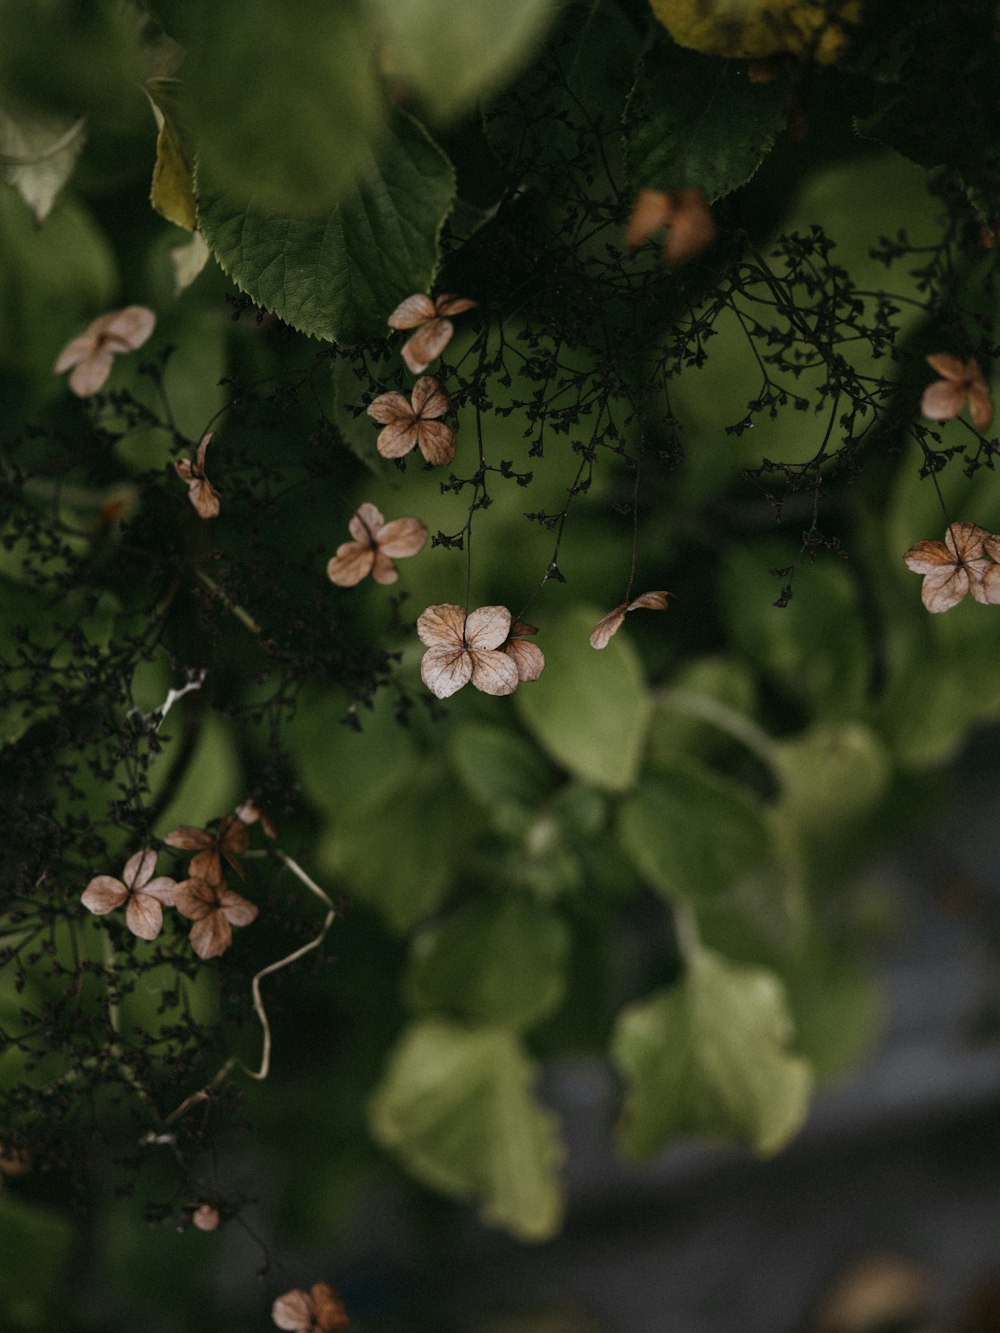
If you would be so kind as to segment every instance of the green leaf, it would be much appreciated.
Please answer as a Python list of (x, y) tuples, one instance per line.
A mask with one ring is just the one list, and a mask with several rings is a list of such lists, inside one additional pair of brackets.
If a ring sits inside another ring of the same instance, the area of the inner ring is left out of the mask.
[(74, 1235), (69, 1223), (55, 1211), (21, 1201), (6, 1194), (0, 1197), (0, 1234), (4, 1235), (3, 1261), (0, 1265), (0, 1325), (10, 1333), (21, 1333), (55, 1327), (55, 1321), (62, 1322), (65, 1311), (64, 1283)]
[(625, 791), (635, 782), (651, 713), (651, 701), (637, 653), (624, 633), (617, 635), (601, 653), (589, 647), (589, 634), (603, 613), (584, 607), (575, 607), (561, 616), (547, 631), (545, 641), (546, 669), (539, 680), (518, 691), (515, 698), (521, 715), (530, 732), (551, 757), (576, 776), (608, 790)]
[(783, 970), (783, 980), (795, 1026), (798, 1049), (809, 1061), (818, 1080), (829, 1080), (853, 1069), (871, 1048), (879, 1031), (883, 1006), (879, 988), (857, 960), (837, 948), (834, 942), (814, 937), (792, 967)]
[(861, 723), (848, 722), (837, 724), (821, 724), (802, 735), (776, 744), (774, 748), (775, 768), (781, 783), (781, 796), (776, 811), (791, 821), (792, 827), (809, 840), (822, 842), (840, 836), (843, 828), (869, 811), (885, 793), (891, 776), (891, 763), (884, 746), (872, 731)]
[(638, 790), (624, 801), (619, 812), (618, 841), (634, 865), (665, 896), (695, 902), (724, 892), (740, 880), (762, 870), (773, 858), (772, 838), (764, 814), (754, 801), (734, 786), (694, 765), (647, 778)]
[(78, 117), (53, 116), (43, 112), (0, 109), (0, 178), (14, 186), (32, 211), (36, 223), (42, 223), (48, 215), (56, 196), (71, 175), (85, 139), (85, 121)]
[(619, 1016), (612, 1041), (612, 1057), (626, 1081), (626, 1096), (618, 1135), (624, 1153), (635, 1158), (650, 1156), (674, 1138), (691, 1135), (746, 1142), (764, 1156), (778, 1151), (800, 1128), (806, 1116), (812, 1079), (807, 1063), (788, 1052), (793, 1031), (782, 987), (771, 972), (731, 964), (710, 950), (696, 949), (680, 983), (626, 1008)]
[(729, 554), (720, 572), (719, 593), (734, 647), (751, 663), (774, 674), (787, 692), (816, 712), (828, 718), (850, 716), (865, 704), (870, 667), (866, 631), (858, 609), (856, 586), (846, 565), (822, 556), (815, 564), (800, 563), (794, 575), (792, 600), (784, 607), (774, 605), (794, 559), (794, 552), (777, 544), (746, 545)]
[(558, 12), (553, 0), (508, 0), (502, 7), (491, 0), (464, 0), (460, 6), (449, 0), (372, 0), (389, 44), (389, 65), (414, 90), (431, 113), (439, 119), (453, 118), (506, 82), (527, 61)]
[(403, 297), (429, 289), (437, 265), (439, 230), (452, 205), (455, 189), (454, 173), (447, 158), (416, 121), (402, 113), (396, 113), (378, 159), (369, 156), (357, 190), (328, 215), (315, 219), (267, 212), (256, 200), (241, 204), (235, 195), (222, 194), (199, 169), (199, 224), (216, 259), (243, 292), (300, 331), (327, 341), (354, 341), (387, 332), (387, 317)]
[(378, 907), (395, 930), (405, 931), (438, 907), (453, 882), (462, 848), (478, 823), (473, 809), (456, 794), (454, 781), (440, 765), (424, 764), (407, 785), (380, 805), (366, 809), (362, 817), (336, 818), (319, 845), (318, 858), (322, 871), (338, 876), (347, 892)]
[(724, 58), (703, 55), (659, 41), (640, 67), (627, 113), (626, 149), (628, 174), (633, 187), (666, 190), (686, 186), (699, 186), (710, 203), (738, 188), (753, 176), (785, 124), (787, 89), (783, 80), (762, 84), (750, 83), (745, 67)]
[(473, 1019), (512, 1027), (529, 1027), (559, 1004), (565, 988), (565, 968), (570, 938), (565, 923), (555, 912), (535, 900), (508, 892), (471, 902), (414, 941), (414, 950), (406, 983), (407, 999), (416, 1007), (449, 1011)]
[(369, 1121), (373, 1136), (422, 1182), (454, 1198), (477, 1201), (485, 1221), (505, 1228), (522, 1240), (541, 1241), (555, 1235), (561, 1220), (564, 1198), (556, 1170), (563, 1155), (554, 1117), (537, 1104), (531, 1093), (535, 1070), (513, 1033), (498, 1028), (471, 1028), (439, 1020), (427, 1020), (410, 1025), (391, 1054), (385, 1074), (369, 1105)]
[(147, 80), (146, 89), (158, 128), (155, 162), (150, 197), (153, 207), (170, 221), (189, 230), (194, 229), (197, 221), (194, 187), (194, 155), (189, 136), (183, 124), (183, 113), (179, 92), (182, 86), (177, 79), (158, 77)]
[(526, 815), (542, 801), (553, 785), (551, 772), (536, 748), (523, 736), (488, 724), (472, 723), (457, 730), (450, 739), (452, 760), (469, 794), (481, 804), (501, 830), (510, 827), (511, 816)]
[(374, 32), (361, 6), (346, 0), (244, 0), (239, 6), (199, 3), (191, 8), (196, 31), (183, 73), (199, 149), (199, 171), (226, 192), (250, 198), (262, 213), (294, 213), (318, 218), (348, 195), (368, 168), (369, 157), (381, 138), (385, 119), (384, 99), (374, 61)]
[(688, 662), (671, 679), (668, 689), (657, 694), (651, 722), (647, 762), (652, 768), (671, 767), (682, 757), (712, 755), (732, 745), (732, 739), (725, 729), (712, 724), (699, 709), (689, 707), (691, 695), (697, 704), (704, 703), (710, 717), (714, 705), (721, 704), (726, 711), (745, 717), (752, 713), (756, 704), (756, 682), (750, 668), (734, 658), (704, 657)]

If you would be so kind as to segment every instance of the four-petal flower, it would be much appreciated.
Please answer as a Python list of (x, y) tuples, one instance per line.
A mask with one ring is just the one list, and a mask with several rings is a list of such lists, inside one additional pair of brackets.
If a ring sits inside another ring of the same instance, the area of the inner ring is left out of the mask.
[(131, 933), (144, 940), (153, 940), (159, 935), (163, 924), (162, 906), (173, 904), (177, 886), (174, 880), (168, 877), (153, 878), (158, 853), (148, 849), (134, 854), (126, 863), (121, 880), (105, 875), (98, 875), (89, 882), (81, 898), (83, 905), (95, 915), (105, 915), (126, 903), (126, 924)]
[(920, 596), (927, 610), (933, 613), (944, 612), (958, 603), (970, 591), (975, 600), (984, 604), (1000, 604), (1000, 564), (983, 556), (984, 552), (1000, 560), (1000, 538), (973, 523), (952, 523), (947, 530), (944, 542), (926, 540), (918, 542), (907, 551), (903, 558), (910, 569), (925, 576)]
[(385, 458), (394, 459), (402, 457), (418, 446), (426, 462), (435, 465), (448, 464), (455, 455), (456, 443), (454, 431), (439, 420), (449, 409), (449, 399), (437, 380), (426, 375), (415, 382), (410, 402), (399, 392), (386, 392), (374, 399), (366, 408), (367, 414), (384, 427), (377, 437), (377, 451)]
[(417, 633), (428, 649), (421, 661), (421, 677), (426, 685), (437, 698), (448, 698), (471, 680), (474, 687), (487, 694), (500, 696), (514, 693), (520, 678), (517, 663), (502, 647), (507, 641), (512, 624), (509, 610), (502, 606), (487, 606), (467, 614), (462, 606), (455, 604), (438, 604), (427, 608), (417, 620)]
[(133, 305), (101, 316), (92, 321), (83, 333), (70, 341), (61, 351), (53, 367), (53, 373), (61, 374), (72, 368), (69, 383), (70, 390), (79, 397), (90, 397), (103, 386), (111, 371), (115, 354), (136, 350), (146, 342), (155, 327), (156, 317), (152, 311), (145, 307)]
[(328, 577), (337, 585), (347, 587), (354, 586), (370, 573), (375, 582), (386, 585), (396, 582), (400, 576), (392, 560), (418, 554), (428, 536), (426, 526), (416, 518), (402, 518), (386, 523), (382, 514), (373, 504), (363, 503), (355, 512), (348, 525), (354, 541), (341, 544), (327, 566)]
[(432, 361), (442, 354), (453, 336), (454, 327), (448, 316), (460, 314), (476, 306), (475, 301), (443, 293), (434, 300), (423, 294), (415, 294), (404, 299), (388, 318), (388, 325), (395, 330), (417, 329), (402, 347), (402, 356), (411, 373), (420, 375)]
[(195, 923), (189, 933), (190, 942), (196, 954), (204, 960), (219, 956), (229, 948), (232, 942), (232, 926), (243, 926), (251, 923), (258, 915), (257, 907), (225, 886), (224, 882), (195, 877), (177, 884), (174, 894), (174, 905), (181, 914)]
[(344, 1304), (336, 1290), (324, 1281), (313, 1285), (309, 1292), (299, 1289), (290, 1290), (275, 1300), (272, 1309), (272, 1318), (277, 1327), (290, 1333), (340, 1333), (348, 1329), (350, 1321)]
[(663, 227), (669, 228), (664, 248), (664, 258), (671, 263), (684, 263), (695, 257), (710, 245), (715, 237), (717, 229), (710, 209), (702, 191), (695, 187), (684, 187), (667, 192), (649, 189), (639, 190), (626, 230), (625, 243), (633, 249)]
[(965, 362), (945, 352), (926, 356), (927, 363), (943, 377), (929, 385), (924, 391), (921, 401), (921, 414), (935, 421), (948, 421), (960, 415), (967, 398), (973, 423), (978, 431), (985, 431), (992, 420), (993, 406), (989, 390), (977, 361), (971, 357)]

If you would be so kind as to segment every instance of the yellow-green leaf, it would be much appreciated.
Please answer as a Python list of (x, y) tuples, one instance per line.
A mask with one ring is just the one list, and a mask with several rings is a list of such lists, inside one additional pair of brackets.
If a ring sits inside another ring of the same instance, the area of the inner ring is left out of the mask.
[(147, 80), (146, 89), (158, 127), (156, 154), (150, 196), (153, 207), (170, 221), (192, 231), (197, 226), (193, 173), (194, 156), (189, 137), (183, 126), (179, 102), (180, 82), (175, 79), (158, 77)]

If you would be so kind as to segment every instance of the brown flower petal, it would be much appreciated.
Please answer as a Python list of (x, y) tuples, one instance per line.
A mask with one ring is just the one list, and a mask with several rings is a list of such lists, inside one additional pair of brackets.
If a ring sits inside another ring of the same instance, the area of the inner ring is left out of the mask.
[(210, 884), (217, 885), (222, 881), (223, 876), (219, 851), (217, 847), (212, 847), (204, 851), (197, 853), (191, 860), (189, 864), (189, 874), (191, 878), (201, 879)]
[(151, 335), (155, 327), (156, 317), (152, 311), (142, 306), (132, 305), (102, 317), (93, 324), (90, 329), (97, 327), (98, 335), (113, 338), (122, 344), (124, 350), (135, 350), (144, 344)]
[(216, 886), (201, 878), (191, 878), (176, 884), (174, 891), (174, 907), (186, 918), (197, 921), (203, 919), (218, 909), (218, 895)]
[(608, 643), (624, 622), (625, 616), (628, 609), (628, 604), (623, 602), (600, 620), (591, 633), (589, 640), (590, 644), (594, 649), (601, 650), (606, 647)]
[(494, 696), (507, 696), (515, 691), (520, 680), (518, 668), (514, 660), (504, 652), (497, 650), (478, 650), (471, 653), (472, 663), (471, 681), (474, 687), (487, 694)]
[(454, 333), (454, 327), (449, 319), (437, 318), (425, 324), (407, 340), (402, 349), (402, 354), (404, 361), (411, 373), (420, 375), (430, 363), (443, 353)]
[(669, 599), (674, 595), (669, 592), (663, 591), (654, 591), (642, 594), (627, 605), (627, 612), (637, 609), (667, 610), (669, 605)]
[(544, 669), (545, 663), (544, 655), (539, 647), (535, 644), (519, 639), (512, 638), (502, 649), (514, 662), (521, 682), (530, 682), (538, 679)]
[(142, 886), (141, 894), (155, 898), (161, 903), (169, 906), (173, 905), (176, 882), (172, 877), (158, 877)]
[(630, 248), (634, 248), (650, 237), (657, 229), (666, 225), (674, 214), (667, 192), (641, 188), (637, 196), (626, 228), (625, 241)]
[(464, 632), (465, 642), (468, 648), (476, 651), (497, 649), (507, 639), (511, 624), (511, 616), (509, 610), (502, 606), (486, 606), (478, 609), (469, 614), (465, 622)]
[(452, 429), (443, 423), (436, 421), (420, 421), (416, 427), (416, 441), (423, 456), (429, 464), (439, 466), (451, 462), (456, 453), (456, 438)]
[(456, 604), (438, 604), (427, 607), (416, 622), (417, 633), (422, 642), (429, 647), (444, 646), (464, 648), (465, 613), (463, 608)]
[(399, 580), (399, 574), (392, 560), (382, 552), (374, 552), (372, 575), (373, 581), (381, 585), (390, 585)]
[(151, 849), (146, 849), (131, 856), (126, 863), (122, 876), (124, 884), (131, 890), (139, 889), (151, 878), (155, 870), (157, 858), (157, 853)]
[(374, 546), (377, 535), (384, 525), (385, 521), (381, 511), (373, 504), (365, 502), (361, 504), (352, 516), (348, 525), (350, 533), (357, 543)]
[(187, 826), (181, 826), (166, 835), (163, 840), (165, 844), (172, 847), (185, 850), (198, 850), (212, 846), (214, 841), (211, 834), (203, 829)]
[(389, 317), (387, 322), (390, 327), (397, 330), (415, 328), (436, 316), (436, 306), (429, 296), (422, 294), (414, 294), (401, 302)]
[(390, 423), (379, 433), (376, 443), (378, 453), (389, 460), (405, 456), (416, 446), (419, 436), (418, 423), (411, 417), (406, 420), (398, 420)]
[(205, 917), (196, 921), (189, 933), (189, 940), (196, 955), (204, 960), (220, 956), (232, 945), (232, 931), (230, 923), (220, 911), (214, 911)]
[(81, 897), (81, 902), (92, 914), (101, 915), (109, 913), (123, 904), (129, 896), (129, 890), (118, 880), (106, 875), (101, 875), (91, 879)]
[(356, 542), (340, 544), (335, 555), (327, 564), (327, 574), (330, 580), (339, 586), (351, 587), (356, 585), (371, 572), (375, 559), (375, 553), (371, 547), (366, 547)]
[(438, 698), (448, 698), (468, 683), (472, 676), (473, 666), (472, 655), (464, 648), (452, 646), (430, 647), (423, 657), (421, 663), (421, 678), (429, 690)]
[(101, 348), (77, 364), (69, 379), (69, 388), (78, 397), (89, 397), (100, 390), (108, 378), (113, 367), (113, 352), (107, 348)]
[(422, 549), (427, 539), (428, 533), (426, 526), (417, 518), (401, 518), (392, 521), (381, 527), (377, 534), (377, 542), (379, 551), (392, 558), (412, 557)]
[(53, 367), (54, 373), (60, 374), (71, 367), (76, 367), (68, 382), (71, 390), (80, 397), (90, 396), (102, 387), (112, 368), (114, 354), (136, 349), (148, 339), (155, 325), (155, 314), (144, 307), (130, 306), (118, 311), (109, 313), (94, 319), (83, 334), (70, 341), (62, 350)]
[(230, 923), (237, 926), (245, 926), (252, 923), (258, 917), (258, 907), (230, 889), (226, 889), (221, 892), (220, 909)]
[(415, 382), (412, 392), (412, 412), (424, 420), (443, 417), (450, 408), (450, 400), (437, 379), (431, 376), (423, 376)]
[(366, 413), (379, 423), (384, 425), (388, 425), (399, 421), (410, 422), (414, 414), (411, 404), (401, 393), (391, 391), (382, 394), (375, 398), (366, 408)]
[(318, 1333), (343, 1333), (348, 1329), (350, 1321), (344, 1304), (338, 1293), (328, 1284), (322, 1282), (313, 1285), (310, 1291), (311, 1300)]
[(967, 364), (954, 355), (946, 353), (929, 354), (926, 358), (927, 363), (944, 378), (952, 381), (961, 382), (965, 380), (967, 372)]
[(141, 939), (150, 941), (156, 938), (162, 929), (163, 919), (161, 903), (155, 898), (143, 892), (131, 894), (126, 909), (126, 924), (131, 933)]
[(93, 354), (96, 346), (96, 341), (88, 332), (71, 340), (61, 351), (53, 367), (53, 373), (61, 374)]
[(448, 294), (442, 294), (437, 299), (435, 303), (436, 314), (444, 316), (454, 316), (465, 312), (477, 306), (477, 302), (467, 298), (461, 298)]
[(958, 416), (961, 412), (967, 394), (963, 386), (948, 379), (942, 379), (932, 383), (924, 390), (921, 400), (921, 414), (935, 421), (948, 421)]
[(969, 399), (970, 414), (977, 431), (984, 432), (992, 422), (994, 410), (992, 400), (984, 381), (979, 381), (970, 386)]
[(207, 478), (201, 478), (189, 483), (189, 500), (200, 517), (206, 519), (218, 517), (220, 510), (220, 498), (218, 492)]
[(705, 250), (715, 239), (717, 229), (710, 209), (704, 195), (700, 189), (689, 187), (671, 192), (674, 214), (664, 252), (667, 262), (679, 264), (687, 262)]
[(986, 546), (994, 540), (985, 529), (970, 523), (954, 523), (949, 526), (944, 542), (926, 541), (918, 542), (906, 552), (903, 558), (909, 569), (925, 575), (920, 597), (928, 611), (936, 614), (946, 611), (958, 603), (970, 590), (976, 601), (993, 604), (1000, 595), (1000, 583), (992, 571), (1000, 567), (983, 557)]
[(220, 1226), (220, 1215), (218, 1209), (208, 1203), (199, 1205), (192, 1213), (191, 1221), (195, 1228), (204, 1232), (213, 1232)]

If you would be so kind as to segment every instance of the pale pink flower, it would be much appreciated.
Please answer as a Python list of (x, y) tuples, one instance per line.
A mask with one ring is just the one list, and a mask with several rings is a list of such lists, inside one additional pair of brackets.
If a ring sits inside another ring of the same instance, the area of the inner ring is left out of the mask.
[(341, 544), (327, 566), (328, 577), (339, 586), (354, 586), (370, 573), (376, 583), (393, 584), (400, 577), (392, 559), (413, 556), (422, 549), (428, 534), (425, 525), (416, 518), (402, 518), (386, 523), (382, 514), (373, 504), (363, 503), (355, 512), (348, 525), (354, 541)]
[(453, 336), (454, 328), (448, 316), (460, 314), (476, 306), (478, 302), (444, 293), (434, 300), (423, 294), (415, 294), (402, 301), (388, 318), (388, 325), (395, 330), (418, 329), (402, 347), (402, 356), (411, 373), (419, 376), (432, 361), (442, 354)]
[(421, 661), (421, 677), (426, 685), (437, 698), (448, 698), (471, 680), (474, 687), (487, 694), (501, 696), (513, 693), (519, 682), (519, 671), (515, 659), (503, 650), (511, 628), (511, 615), (507, 608), (500, 606), (486, 606), (466, 615), (464, 608), (456, 604), (439, 604), (427, 608), (417, 620), (417, 633), (428, 649)]
[(628, 246), (636, 247), (664, 226), (669, 228), (664, 248), (664, 258), (671, 263), (684, 263), (695, 257), (710, 245), (715, 238), (717, 229), (709, 206), (702, 191), (696, 187), (684, 187), (667, 192), (648, 189), (639, 190), (627, 227), (625, 239)]
[(947, 421), (959, 416), (968, 398), (971, 417), (977, 430), (981, 432), (986, 430), (992, 421), (993, 405), (987, 385), (977, 361), (973, 357), (965, 362), (947, 353), (927, 355), (927, 363), (943, 377), (925, 388), (921, 401), (921, 414), (935, 421)]
[(114, 355), (138, 349), (145, 343), (155, 328), (156, 315), (146, 307), (133, 305), (95, 318), (82, 334), (71, 340), (61, 351), (53, 367), (53, 373), (61, 374), (73, 367), (68, 386), (79, 397), (91, 396), (103, 386), (111, 372)]
[(176, 884), (174, 904), (181, 914), (195, 923), (189, 933), (189, 938), (196, 955), (205, 960), (222, 955), (232, 944), (232, 926), (245, 926), (255, 920), (258, 914), (257, 907), (226, 887), (224, 882), (195, 877)]
[(637, 609), (668, 610), (669, 599), (673, 594), (663, 591), (656, 591), (643, 594), (630, 602), (622, 602), (598, 622), (591, 634), (589, 640), (592, 647), (598, 650), (604, 649), (621, 626), (627, 614)]
[(203, 1203), (192, 1210), (191, 1221), (195, 1228), (204, 1232), (211, 1232), (218, 1229), (221, 1219), (218, 1209), (211, 1204)]
[[(975, 600), (983, 604), (1000, 604), (1000, 563), (1000, 538), (973, 523), (953, 523), (948, 527), (944, 542), (927, 540), (918, 542), (904, 554), (904, 561), (911, 570), (924, 575), (921, 597), (927, 611), (941, 613), (956, 605), (970, 592)], [(984, 551), (994, 559), (984, 558)]]
[(212, 438), (212, 432), (206, 432), (200, 441), (194, 458), (178, 460), (174, 464), (177, 474), (188, 484), (189, 500), (201, 518), (208, 519), (217, 517), (220, 511), (220, 502), (218, 493), (205, 474), (205, 455)]
[(172, 878), (164, 877), (152, 878), (156, 867), (157, 853), (152, 850), (144, 850), (133, 855), (126, 863), (121, 880), (105, 875), (96, 876), (90, 881), (81, 897), (82, 904), (95, 915), (105, 915), (126, 903), (126, 924), (131, 933), (144, 940), (153, 940), (159, 935), (163, 924), (162, 906), (173, 904), (176, 885)]
[(454, 431), (436, 418), (443, 417), (449, 409), (449, 399), (437, 380), (432, 377), (422, 377), (414, 384), (410, 402), (398, 392), (387, 392), (375, 398), (365, 411), (384, 427), (377, 439), (377, 451), (384, 457), (393, 459), (405, 456), (417, 445), (428, 464), (439, 465), (449, 463), (454, 457), (456, 446)]
[(525, 637), (537, 634), (538, 628), (516, 619), (511, 625), (507, 639), (501, 646), (501, 650), (509, 656), (516, 665), (520, 682), (530, 682), (538, 679), (544, 669), (545, 661), (542, 651), (536, 644), (528, 642)]
[(277, 1327), (290, 1333), (341, 1333), (349, 1328), (350, 1321), (342, 1300), (336, 1290), (327, 1283), (321, 1282), (313, 1285), (308, 1293), (300, 1288), (289, 1291), (276, 1299), (272, 1308), (272, 1319)]
[(243, 801), (236, 811), (236, 817), (248, 827), (259, 821), (266, 836), (271, 839), (276, 839), (278, 835), (277, 828), (267, 812), (260, 808), (253, 799), (249, 798)]

